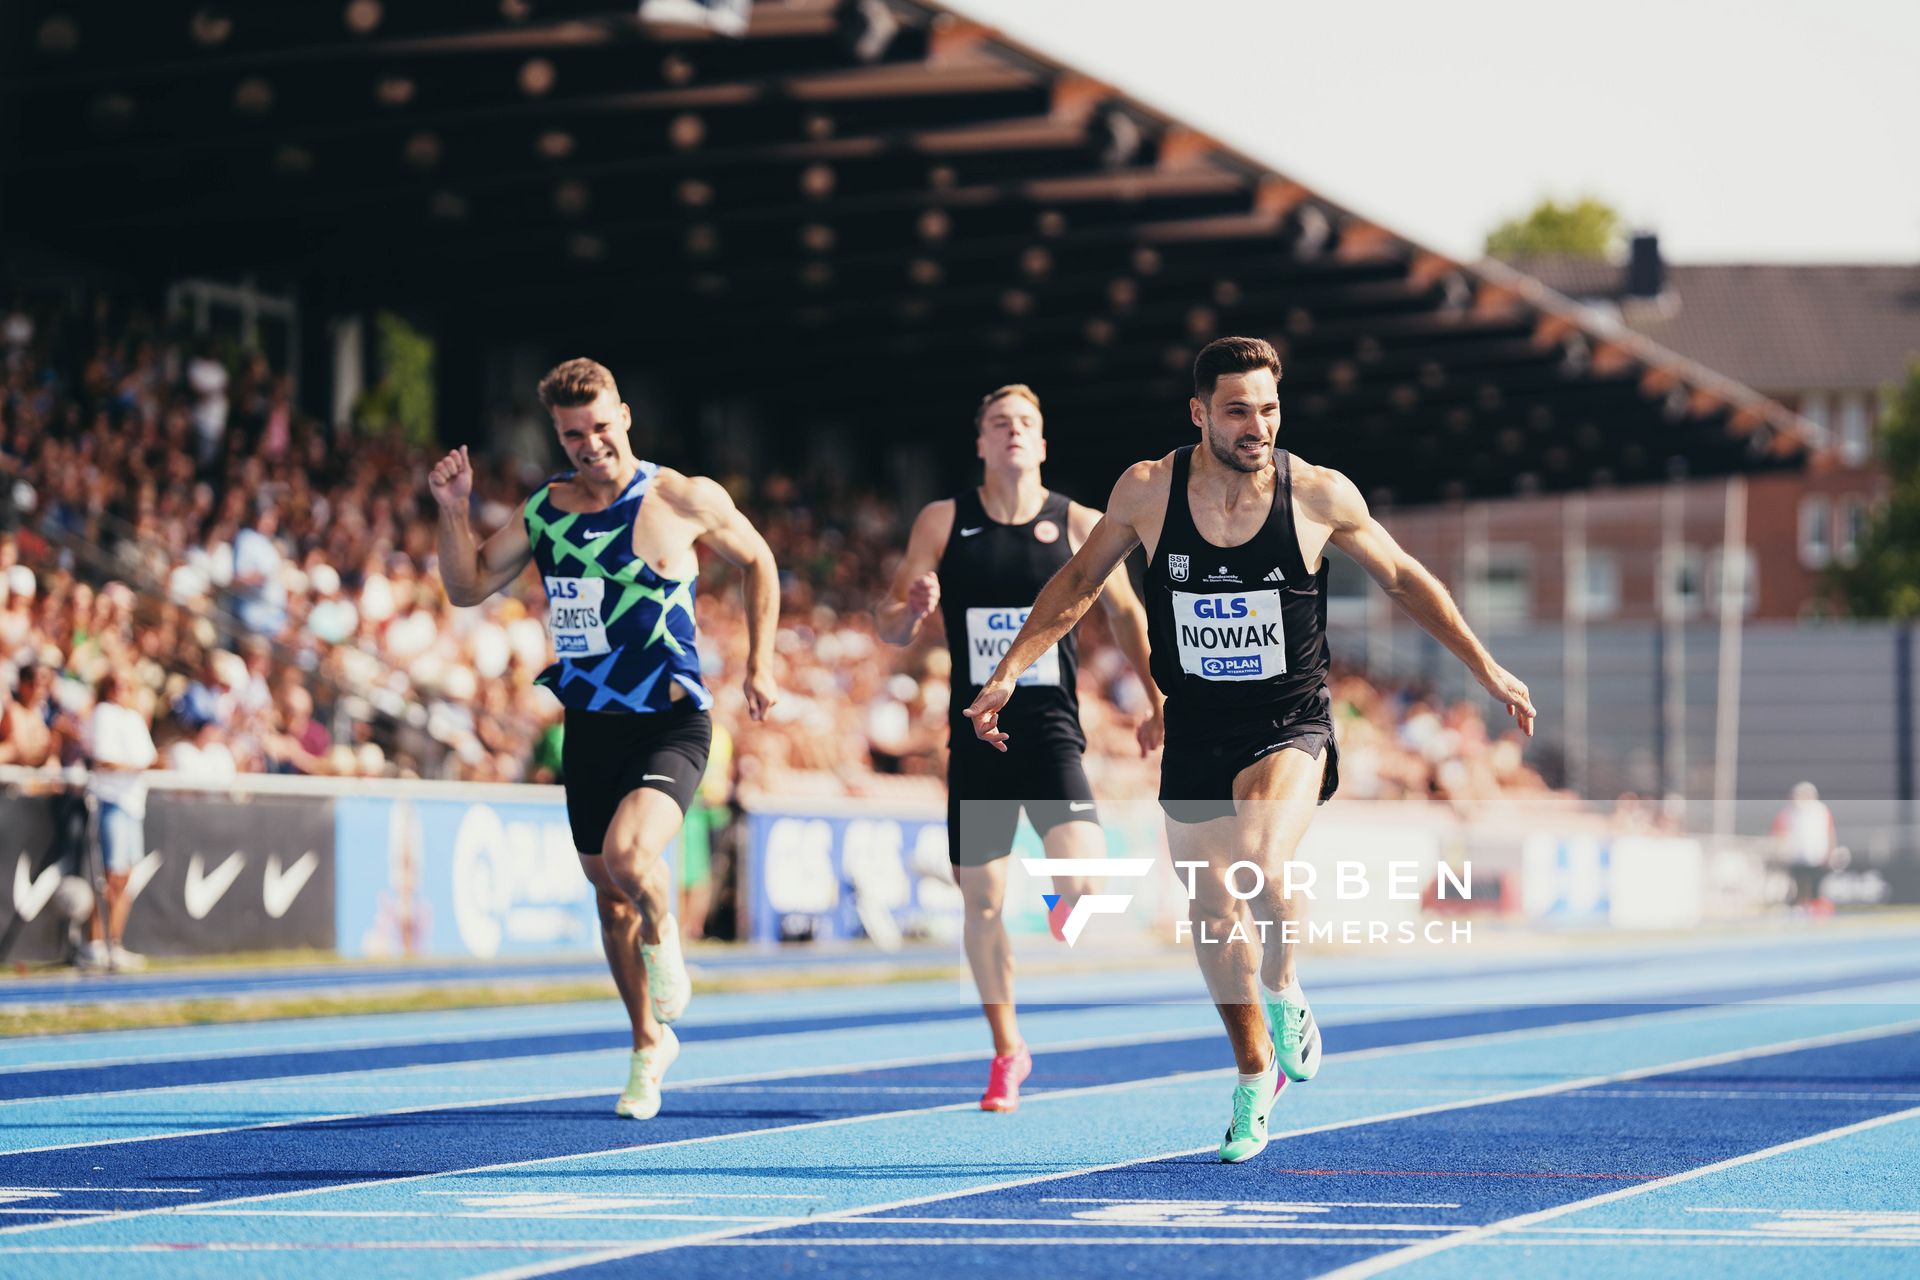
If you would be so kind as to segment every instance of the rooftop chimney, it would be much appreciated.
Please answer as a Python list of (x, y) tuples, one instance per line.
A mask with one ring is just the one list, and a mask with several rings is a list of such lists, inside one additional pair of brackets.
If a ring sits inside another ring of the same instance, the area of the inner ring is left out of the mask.
[(1629, 260), (1626, 269), (1625, 292), (1628, 298), (1650, 299), (1658, 297), (1665, 288), (1665, 270), (1659, 249), (1657, 235), (1643, 232), (1634, 234), (1631, 241)]

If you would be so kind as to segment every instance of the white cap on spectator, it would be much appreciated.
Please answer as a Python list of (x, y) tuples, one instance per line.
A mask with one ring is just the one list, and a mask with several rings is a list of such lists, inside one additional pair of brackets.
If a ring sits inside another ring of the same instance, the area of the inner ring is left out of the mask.
[(211, 661), (213, 673), (220, 683), (230, 688), (238, 688), (248, 683), (249, 675), (245, 661), (236, 654), (228, 650), (220, 650), (215, 653)]
[(472, 645), (473, 663), (476, 674), (487, 679), (499, 679), (506, 671), (511, 655), (507, 633), (502, 627), (490, 621), (484, 621), (475, 629)]
[(8, 582), (11, 594), (29, 599), (35, 596), (37, 589), (37, 582), (33, 571), (24, 564), (15, 564), (8, 570)]
[(474, 672), (465, 666), (456, 664), (450, 667), (445, 673), (442, 684), (442, 690), (446, 697), (453, 701), (463, 703), (471, 701), (477, 693), (477, 680)]
[(331, 565), (321, 564), (315, 566), (310, 575), (310, 580), (313, 591), (320, 596), (329, 596), (339, 592), (341, 584), (339, 574)]

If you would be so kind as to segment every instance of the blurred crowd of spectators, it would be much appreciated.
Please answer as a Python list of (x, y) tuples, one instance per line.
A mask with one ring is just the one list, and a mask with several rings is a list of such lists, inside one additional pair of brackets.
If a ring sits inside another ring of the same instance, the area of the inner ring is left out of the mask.
[[(212, 778), (260, 769), (315, 774), (432, 776), (478, 781), (552, 781), (557, 767), (557, 703), (531, 680), (550, 660), (538, 577), (531, 573), (479, 609), (453, 609), (434, 574), (435, 517), (424, 479), (433, 457), (366, 428), (332, 430), (295, 410), (288, 381), (262, 357), (170, 337), (153, 318), (103, 305), (83, 317), (14, 309), (0, 325), (5, 381), (0, 403), (0, 481), (10, 492), (17, 533), (0, 536), (0, 685), (9, 695), (0, 728), (0, 763), (76, 762), (84, 757), (87, 719), (110, 674), (126, 677), (120, 697), (146, 719), (165, 765)], [(904, 651), (880, 643), (871, 613), (890, 583), (912, 513), (874, 494), (823, 489), (777, 475), (720, 477), (767, 537), (782, 568), (781, 699), (764, 725), (747, 723), (741, 691), (746, 627), (733, 571), (706, 561), (697, 605), (703, 664), (721, 719), (736, 729), (735, 767), (742, 790), (780, 794), (935, 795), (943, 772), (948, 715), (947, 654), (935, 632)], [(1334, 683), (1345, 796), (1442, 801), (1467, 814), (1499, 798), (1547, 794), (1514, 732), (1493, 733), (1473, 704), (1446, 705), (1345, 672)], [(1147, 699), (1095, 610), (1083, 625), (1082, 698), (1094, 785), (1106, 794), (1153, 795), (1155, 762), (1140, 760), (1131, 731)], [(476, 460), (476, 525), (488, 531), (508, 521), (547, 473), (547, 459)]]

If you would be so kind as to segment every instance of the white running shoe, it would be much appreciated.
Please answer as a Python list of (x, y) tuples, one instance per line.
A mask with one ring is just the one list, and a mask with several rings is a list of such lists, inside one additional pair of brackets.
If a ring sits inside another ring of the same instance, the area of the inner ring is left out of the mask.
[(691, 981), (683, 957), (677, 919), (669, 914), (660, 927), (662, 941), (657, 945), (641, 945), (640, 954), (645, 967), (648, 992), (654, 1017), (662, 1024), (673, 1024), (684, 1014), (692, 995)]
[(676, 1059), (680, 1050), (679, 1040), (671, 1028), (663, 1025), (660, 1029), (660, 1040), (649, 1049), (632, 1051), (629, 1080), (616, 1105), (616, 1113), (623, 1117), (634, 1119), (650, 1119), (657, 1115), (661, 1106), (661, 1084), (666, 1071)]
[(122, 944), (109, 944), (108, 955), (113, 971), (121, 973), (143, 972), (148, 966), (147, 958), (142, 954), (129, 951)]

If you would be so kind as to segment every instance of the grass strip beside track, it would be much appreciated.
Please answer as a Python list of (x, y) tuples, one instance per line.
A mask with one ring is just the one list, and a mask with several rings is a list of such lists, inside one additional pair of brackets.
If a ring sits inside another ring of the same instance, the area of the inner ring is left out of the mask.
[[(238, 997), (204, 997), (121, 1006), (97, 1004), (0, 1009), (0, 1038), (97, 1031), (130, 1030), (271, 1020), (594, 1001), (612, 998), (616, 992), (609, 979), (352, 990), (340, 992)], [(707, 975), (694, 979), (695, 993), (770, 991), (938, 980), (961, 976), (959, 965), (899, 969), (856, 967)]]

